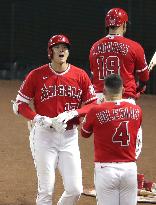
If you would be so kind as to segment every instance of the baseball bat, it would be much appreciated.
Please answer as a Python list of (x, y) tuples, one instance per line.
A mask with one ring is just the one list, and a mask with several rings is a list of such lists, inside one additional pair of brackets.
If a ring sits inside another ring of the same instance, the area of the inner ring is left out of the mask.
[(151, 71), (156, 64), (156, 50), (152, 57), (148, 67), (149, 71)]

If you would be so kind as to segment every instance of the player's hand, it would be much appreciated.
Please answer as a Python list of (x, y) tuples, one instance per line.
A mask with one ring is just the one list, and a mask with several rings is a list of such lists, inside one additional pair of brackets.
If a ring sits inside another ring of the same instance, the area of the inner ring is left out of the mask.
[(66, 130), (66, 126), (68, 126), (64, 123), (59, 122), (57, 117), (52, 118), (44, 116), (38, 115), (38, 114), (34, 117), (33, 122), (34, 122), (40, 126), (46, 128), (53, 128), (58, 132), (62, 133), (63, 132)]
[(60, 122), (58, 119), (58, 117), (53, 117), (55, 118), (51, 118), (52, 122), (52, 126), (56, 131), (60, 133), (64, 133), (66, 130), (67, 124), (63, 122)]
[(146, 88), (146, 82), (139, 81), (138, 83), (137, 81), (137, 88), (136, 89), (137, 93), (143, 94), (145, 92)]
[(146, 82), (139, 81), (138, 83), (137, 81), (137, 86), (136, 90), (137, 94), (136, 92), (136, 97), (137, 99), (141, 96), (140, 95), (144, 93), (146, 89)]
[(72, 110), (70, 111), (66, 111), (58, 115), (57, 118), (58, 122), (65, 123), (66, 123), (70, 120), (73, 119), (73, 118), (78, 116), (78, 112), (76, 110)]
[(105, 100), (104, 94), (102, 93), (98, 93), (97, 96), (97, 104), (100, 104), (104, 102)]
[(19, 114), (18, 109), (18, 107), (20, 103), (17, 102), (13, 100), (11, 100), (13, 110), (14, 114), (18, 115)]
[(42, 116), (38, 114), (34, 117), (33, 122), (42, 127), (47, 128), (49, 127), (49, 129), (51, 125), (52, 127), (52, 118), (46, 117), (47, 116)]

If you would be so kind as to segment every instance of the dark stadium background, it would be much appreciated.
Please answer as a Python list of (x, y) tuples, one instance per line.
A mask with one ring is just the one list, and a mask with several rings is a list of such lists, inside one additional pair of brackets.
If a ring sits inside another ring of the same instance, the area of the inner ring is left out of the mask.
[[(86, 70), (89, 75), (89, 62), (88, 57), (90, 48), (93, 42), (105, 35), (104, 20), (105, 15), (108, 10), (114, 7), (120, 7), (124, 9), (128, 12), (131, 23), (128, 28), (127, 36), (143, 45), (148, 62), (148, 64), (155, 50), (156, 46), (156, 0), (128, 0), (124, 1), (110, 0), (5, 0), (1, 0), (0, 9), (0, 79), (12, 80), (13, 79), (18, 79), (22, 80), (29, 71), (37, 66), (41, 65), (48, 62), (47, 55), (47, 43), (49, 38), (53, 35), (61, 33), (68, 36), (72, 43), (70, 58), (70, 62)], [(156, 94), (156, 70), (153, 70), (150, 75), (150, 80), (148, 84), (146, 94)]]

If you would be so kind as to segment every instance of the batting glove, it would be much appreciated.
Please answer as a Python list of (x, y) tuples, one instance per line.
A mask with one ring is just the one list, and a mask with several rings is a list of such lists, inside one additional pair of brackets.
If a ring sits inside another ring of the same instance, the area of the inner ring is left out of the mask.
[(21, 102), (17, 102), (13, 100), (11, 100), (13, 110), (14, 114), (18, 115), (19, 114), (18, 109), (19, 104), (21, 104)]
[(53, 119), (45, 116), (42, 116), (38, 114), (34, 117), (33, 122), (42, 127), (47, 128), (49, 127), (49, 129), (51, 125), (52, 127), (52, 120), (50, 119)]
[(58, 115), (57, 118), (58, 122), (65, 123), (66, 123), (70, 120), (73, 119), (73, 118), (78, 116), (78, 112), (75, 110), (71, 110), (73, 111), (66, 111)]
[(58, 121), (57, 117), (52, 118), (44, 116), (42, 116), (38, 114), (34, 117), (33, 122), (34, 122), (40, 126), (46, 128), (54, 128), (56, 131), (61, 133), (65, 131), (66, 129), (66, 127), (67, 125), (63, 123), (58, 122)]
[(67, 124), (63, 122), (62, 123), (58, 121), (58, 119), (56, 116), (55, 118), (51, 118), (52, 120), (52, 126), (56, 131), (60, 133), (64, 133), (66, 130)]

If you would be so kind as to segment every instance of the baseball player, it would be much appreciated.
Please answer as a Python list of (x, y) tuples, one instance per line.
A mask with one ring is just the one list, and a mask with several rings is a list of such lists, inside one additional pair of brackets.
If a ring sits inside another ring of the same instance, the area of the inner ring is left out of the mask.
[(98, 100), (98, 104), (103, 98), (103, 81), (106, 76), (113, 73), (118, 74), (122, 77), (123, 81), (124, 89), (123, 98), (129, 99), (135, 103), (135, 99), (139, 98), (140, 94), (144, 92), (146, 88), (146, 82), (148, 81), (149, 77), (148, 67), (146, 61), (144, 50), (140, 44), (136, 42), (124, 37), (126, 30), (128, 21), (128, 17), (127, 12), (120, 8), (113, 8), (106, 14), (105, 21), (105, 26), (108, 33), (107, 35), (99, 40), (93, 44), (90, 50), (90, 54), (89, 58), (90, 60), (90, 68), (93, 76), (92, 77), (94, 87), (97, 94)]
[(120, 76), (116, 74), (111, 74), (106, 77), (104, 81), (105, 91), (105, 99), (106, 101), (101, 104), (93, 106), (88, 113), (85, 118), (82, 126), (81, 131), (82, 136), (86, 138), (90, 137), (93, 132), (94, 136), (94, 146), (95, 172), (94, 179), (97, 196), (98, 205), (137, 205), (137, 171), (136, 160), (140, 153), (138, 153), (138, 135), (140, 135), (139, 138), (142, 138), (142, 133), (140, 128), (142, 119), (142, 112), (140, 107), (126, 101), (122, 98), (123, 86), (122, 81)]
[[(19, 113), (28, 119), (33, 121), (35, 124), (30, 133), (30, 145), (37, 173), (38, 181), (38, 193), (36, 201), (36, 205), (52, 205), (52, 197), (55, 181), (55, 169), (58, 168), (62, 177), (65, 190), (57, 204), (60, 205), (74, 205), (79, 198), (82, 191), (82, 176), (80, 155), (78, 143), (78, 133), (77, 126), (79, 123), (78, 115), (80, 116), (85, 113), (89, 106), (87, 106), (81, 109), (82, 103), (87, 104), (94, 102), (96, 102), (96, 98), (94, 90), (90, 80), (86, 72), (79, 68), (68, 63), (67, 59), (69, 55), (70, 45), (71, 45), (69, 39), (63, 35), (56, 35), (51, 37), (48, 43), (48, 56), (50, 63), (42, 66), (33, 70), (29, 73), (21, 86), (13, 106), (14, 112), (18, 114)], [(62, 112), (61, 119), (64, 115), (67, 122), (67, 126), (59, 121), (57, 117)], [(34, 108), (33, 110), (29, 104), (33, 100)]]

